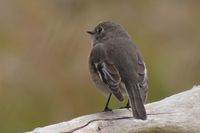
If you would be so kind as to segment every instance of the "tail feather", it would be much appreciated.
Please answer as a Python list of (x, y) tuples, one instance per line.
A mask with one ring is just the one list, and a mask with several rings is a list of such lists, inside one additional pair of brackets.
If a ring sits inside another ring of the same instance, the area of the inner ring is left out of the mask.
[(134, 86), (132, 83), (128, 83), (127, 85), (127, 89), (128, 95), (132, 110), (133, 115), (136, 119), (140, 119), (145, 120), (147, 119), (146, 111), (144, 106), (143, 101), (141, 97), (141, 95), (139, 89), (139, 85), (138, 87), (135, 83)]

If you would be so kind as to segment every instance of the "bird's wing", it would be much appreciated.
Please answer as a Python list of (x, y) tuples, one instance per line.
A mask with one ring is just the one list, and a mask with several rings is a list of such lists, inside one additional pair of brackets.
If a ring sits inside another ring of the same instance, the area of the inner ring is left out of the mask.
[(100, 62), (95, 64), (96, 69), (100, 79), (107, 85), (111, 92), (118, 100), (123, 101), (123, 96), (120, 91), (119, 86), (121, 81), (121, 77), (118, 70), (117, 69), (114, 64), (111, 63), (107, 61), (102, 61)]
[(143, 103), (145, 103), (147, 95), (148, 84), (147, 83), (148, 78), (147, 75), (147, 71), (146, 66), (141, 56), (138, 56), (138, 67), (137, 71), (138, 75), (138, 85), (141, 95), (141, 97), (143, 101)]

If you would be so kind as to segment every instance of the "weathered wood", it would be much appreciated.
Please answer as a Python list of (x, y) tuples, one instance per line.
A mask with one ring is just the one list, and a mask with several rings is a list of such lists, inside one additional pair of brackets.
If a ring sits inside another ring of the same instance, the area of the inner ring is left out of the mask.
[(102, 112), (83, 116), (75, 118), (69, 121), (64, 122), (40, 128), (37, 128), (32, 131), (27, 133), (68, 133), (72, 132), (79, 133), (134, 133), (200, 133), (200, 86), (196, 86), (191, 89), (186, 91), (166, 98), (160, 101), (152, 103), (146, 105), (147, 113), (148, 117), (145, 121), (132, 118), (132, 114), (130, 110), (124, 109), (119, 109), (109, 112)]

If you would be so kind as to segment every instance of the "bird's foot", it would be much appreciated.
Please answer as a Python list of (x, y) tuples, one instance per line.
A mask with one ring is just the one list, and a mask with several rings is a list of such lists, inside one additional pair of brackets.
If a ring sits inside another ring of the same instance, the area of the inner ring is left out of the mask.
[(119, 108), (122, 109), (127, 109), (131, 108), (130, 104), (129, 103), (129, 99), (127, 103), (125, 106)]
[(104, 112), (111, 111), (113, 110), (107, 107), (105, 107), (103, 111)]
[(120, 107), (120, 109), (128, 109), (132, 107), (130, 105), (126, 106), (128, 105)]

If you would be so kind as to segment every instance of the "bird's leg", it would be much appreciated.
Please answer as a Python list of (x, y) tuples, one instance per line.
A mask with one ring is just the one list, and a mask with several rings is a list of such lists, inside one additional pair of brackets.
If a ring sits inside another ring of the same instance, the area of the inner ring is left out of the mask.
[(112, 94), (113, 93), (110, 93), (105, 107), (104, 110), (105, 111), (112, 111), (112, 109), (108, 108), (109, 102), (111, 98)]
[(129, 103), (129, 99), (125, 107), (126, 108), (130, 108), (131, 107)]
[(130, 108), (129, 99), (126, 105), (127, 106), (121, 107), (119, 108), (121, 109), (125, 108), (129, 109)]

